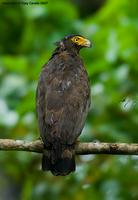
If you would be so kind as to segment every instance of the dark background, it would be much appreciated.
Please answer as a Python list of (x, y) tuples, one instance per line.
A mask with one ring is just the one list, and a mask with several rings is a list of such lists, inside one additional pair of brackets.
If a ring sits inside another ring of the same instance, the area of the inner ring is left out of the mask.
[[(102, 0), (92, 1), (76, 0), (68, 1), (58, 0), (49, 1), (46, 5), (4, 5), (0, 4), (0, 138), (6, 138), (19, 139), (31, 141), (37, 139), (39, 136), (35, 111), (35, 95), (38, 77), (42, 66), (50, 58), (51, 54), (55, 47), (53, 43), (66, 35), (74, 33), (82, 34), (93, 42), (93, 48), (89, 49), (83, 49), (81, 52), (91, 83), (91, 96), (92, 100), (91, 109), (81, 137), (81, 141), (115, 142), (138, 143), (138, 95), (137, 91), (138, 81), (138, 0)], [(76, 156), (77, 166), (76, 172), (66, 177), (54, 177), (49, 173), (45, 173), (40, 170), (41, 158), (40, 154), (25, 152), (0, 152), (0, 199), (5, 200), (31, 200), (44, 199), (53, 200), (57, 199), (64, 200), (72, 199), (77, 200), (138, 200), (138, 156), (133, 156), (94, 155), (84, 156)]]

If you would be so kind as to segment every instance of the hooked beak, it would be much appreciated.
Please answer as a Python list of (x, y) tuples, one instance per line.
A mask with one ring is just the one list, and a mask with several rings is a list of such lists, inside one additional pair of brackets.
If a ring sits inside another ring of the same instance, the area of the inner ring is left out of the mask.
[(81, 45), (85, 47), (91, 47), (92, 46), (90, 41), (88, 39), (84, 39), (82, 44)]

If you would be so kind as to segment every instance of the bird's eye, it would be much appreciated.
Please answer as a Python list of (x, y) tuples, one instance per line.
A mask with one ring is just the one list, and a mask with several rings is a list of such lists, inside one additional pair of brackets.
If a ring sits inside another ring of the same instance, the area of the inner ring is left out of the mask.
[(78, 42), (78, 38), (75, 38), (75, 42)]

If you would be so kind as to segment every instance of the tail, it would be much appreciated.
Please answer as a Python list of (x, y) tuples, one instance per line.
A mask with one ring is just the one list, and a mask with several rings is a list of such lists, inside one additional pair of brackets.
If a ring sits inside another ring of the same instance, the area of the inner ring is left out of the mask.
[(70, 172), (75, 171), (75, 156), (74, 145), (70, 146), (60, 145), (60, 143), (58, 143), (53, 145), (52, 145), (51, 149), (45, 149), (43, 154), (42, 161), (42, 170), (45, 171), (47, 170), (48, 171), (50, 170), (51, 171), (53, 175), (58, 176), (64, 176), (69, 174)]

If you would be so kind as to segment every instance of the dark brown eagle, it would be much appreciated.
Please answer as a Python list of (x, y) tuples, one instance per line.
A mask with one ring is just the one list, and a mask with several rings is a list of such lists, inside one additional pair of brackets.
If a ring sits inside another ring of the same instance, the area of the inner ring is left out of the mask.
[(40, 75), (39, 81), (37, 89), (37, 110), (40, 133), (42, 140), (44, 144), (44, 148), (42, 162), (42, 170), (50, 170), (53, 175), (66, 175), (75, 170), (75, 144), (76, 140), (81, 133), (87, 116), (90, 104), (90, 91), (87, 72), (86, 71), (82, 60), (79, 55), (79, 52), (82, 47), (90, 47), (91, 45), (90, 41), (80, 35), (69, 35), (62, 40), (56, 43), (57, 47), (53, 53), (50, 59), (47, 64), (45, 64)]

